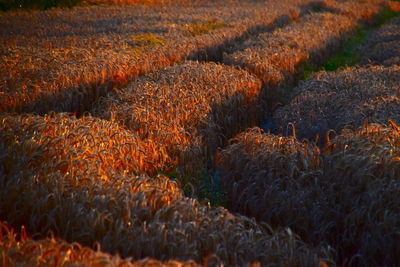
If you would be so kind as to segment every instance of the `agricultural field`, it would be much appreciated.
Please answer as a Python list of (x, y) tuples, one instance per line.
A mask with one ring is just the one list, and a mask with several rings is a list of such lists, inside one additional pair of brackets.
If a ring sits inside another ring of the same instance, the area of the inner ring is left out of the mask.
[(109, 0), (34, 2), (6, 0), (0, 7), (0, 24), (0, 263), (4, 266), (377, 266), (400, 266), (400, 261), (400, 73), (400, 2), (385, 0), (195, 0)]
[(151, 8), (140, 6), (95, 6), (78, 8), (73, 10), (61, 10), (25, 13), (18, 15), (5, 13), (1, 15), (0, 29), (1, 51), (2, 61), (0, 67), (2, 77), (1, 94), (2, 105), (0, 111), (9, 111), (45, 113), (53, 110), (59, 112), (81, 112), (88, 111), (97, 98), (119, 87), (135, 77), (145, 73), (175, 64), (187, 58), (197, 60), (220, 57), (225, 46), (229, 46), (234, 40), (244, 38), (250, 33), (266, 31), (270, 27), (286, 23), (308, 9), (310, 0), (286, 0), (263, 3), (259, 2), (234, 3), (227, 5), (218, 1), (192, 7), (182, 6)]

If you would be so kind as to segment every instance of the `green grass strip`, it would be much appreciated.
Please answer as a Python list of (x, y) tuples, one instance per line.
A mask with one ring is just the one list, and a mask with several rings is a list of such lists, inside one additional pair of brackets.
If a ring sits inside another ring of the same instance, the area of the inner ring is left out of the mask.
[(382, 12), (380, 12), (374, 20), (372, 26), (362, 25), (357, 28), (351, 36), (349, 36), (343, 46), (343, 49), (331, 57), (327, 59), (324, 65), (320, 66), (307, 62), (303, 65), (303, 73), (302, 80), (306, 80), (312, 77), (316, 72), (323, 71), (334, 71), (338, 69), (343, 69), (357, 65), (360, 61), (361, 56), (358, 49), (364, 42), (371, 32), (375, 30), (381, 26), (389, 20), (400, 15), (400, 14), (393, 11), (389, 8), (385, 7)]

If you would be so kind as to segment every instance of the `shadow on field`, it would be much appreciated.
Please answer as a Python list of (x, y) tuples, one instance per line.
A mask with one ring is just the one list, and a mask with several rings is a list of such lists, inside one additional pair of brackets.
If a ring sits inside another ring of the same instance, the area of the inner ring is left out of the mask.
[[(185, 58), (184, 54), (173, 58), (173, 56), (166, 54), (155, 63), (160, 66), (155, 67), (152, 63), (152, 69), (142, 69), (128, 70), (120, 75), (122, 77), (115, 77), (111, 74), (105, 79), (100, 79), (78, 84), (72, 87), (62, 87), (58, 89), (58, 92), (46, 94), (46, 93), (31, 101), (27, 102), (22, 102), (10, 109), (3, 109), (7, 112), (34, 112), (41, 115), (52, 111), (59, 112), (72, 112), (79, 116), (84, 113), (90, 111), (100, 96), (103, 97), (112, 90), (122, 87), (134, 78), (142, 75), (151, 71), (155, 71), (160, 68), (177, 64)], [(323, 4), (320, 0), (301, 6), (301, 14), (282, 15), (276, 19), (269, 26), (261, 25), (256, 25), (249, 28), (239, 37), (231, 39), (226, 39), (219, 45), (209, 47), (205, 49), (190, 52), (186, 59), (192, 60), (221, 62), (223, 54), (243, 50), (243, 42), (255, 35), (267, 32), (271, 32), (287, 25), (288, 25), (296, 19), (310, 12), (319, 12), (324, 10)], [(288, 80), (291, 75), (287, 75)]]
[[(279, 132), (271, 118), (275, 109), (289, 101), (293, 88), (298, 85), (303, 75), (304, 69), (304, 64), (309, 62), (313, 64), (322, 65), (328, 56), (340, 49), (346, 39), (353, 31), (348, 31), (339, 37), (328, 39), (323, 46), (311, 51), (308, 59), (300, 62), (295, 65), (294, 72), (288, 71), (281, 71), (284, 78), (279, 82), (273, 83), (274, 82), (263, 83), (260, 92), (251, 98), (245, 100), (243, 95), (240, 93), (233, 95), (219, 104), (214, 103), (204, 122), (197, 125), (196, 130), (201, 136), (203, 147), (194, 145), (185, 149), (181, 154), (188, 162), (198, 160), (204, 157), (203, 167), (202, 171), (211, 174), (210, 177), (199, 176), (191, 172), (189, 163), (189, 170), (185, 169), (186, 160), (179, 163), (180, 172), (183, 177), (191, 176), (200, 180), (190, 181), (197, 191), (204, 178), (210, 181), (208, 187), (214, 188), (216, 165), (215, 160), (219, 149), (224, 149), (227, 145), (229, 140), (249, 128), (257, 126), (271, 132), (287, 136), (292, 134), (292, 129), (286, 129), (285, 132)], [(201, 189), (194, 194), (200, 197), (205, 194)], [(223, 195), (223, 190), (212, 193)], [(213, 204), (219, 205), (222, 200), (218, 200), (218, 202)], [(240, 105), (241, 109), (237, 108)]]
[(261, 95), (261, 101), (266, 101), (263, 103), (264, 111), (270, 116), (274, 111), (278, 107), (285, 104), (290, 100), (293, 89), (297, 86), (304, 75), (305, 67), (309, 64), (317, 66), (323, 66), (328, 58), (333, 54), (342, 49), (347, 38), (353, 33), (355, 29), (351, 29), (337, 38), (329, 38), (323, 46), (310, 51), (308, 59), (301, 61), (295, 65), (295, 72), (286, 71), (282, 71), (283, 77), (282, 82), (275, 84), (263, 84), (263, 91)]
[(241, 44), (251, 37), (262, 33), (271, 32), (279, 28), (283, 27), (291, 23), (291, 18), (287, 15), (282, 15), (273, 21), (270, 25), (266, 26), (261, 24), (253, 26), (247, 29), (243, 34), (238, 37), (224, 40), (221, 44), (207, 47), (203, 49), (191, 52), (187, 58), (189, 60), (205, 61), (209, 61), (221, 63), (222, 59), (224, 53), (232, 53), (236, 51), (240, 51)]
[[(197, 130), (201, 135), (207, 148), (205, 148), (207, 160), (207, 168), (214, 171), (214, 165), (215, 154), (218, 148), (224, 148), (229, 140), (241, 132), (250, 127), (259, 126), (267, 131), (277, 132), (273, 121), (270, 121), (274, 110), (288, 101), (293, 88), (297, 86), (303, 74), (304, 61), (295, 66), (296, 72), (282, 71), (284, 78), (280, 83), (273, 83), (263, 84), (260, 93), (252, 98), (247, 104), (243, 105), (243, 109), (237, 110), (237, 101), (244, 96), (235, 95), (220, 104), (213, 104), (212, 109), (207, 116), (206, 121), (216, 122), (218, 126), (206, 125), (198, 125)], [(333, 52), (337, 51), (341, 47), (346, 36), (352, 32), (350, 32), (339, 38), (332, 38), (327, 41), (324, 46), (312, 51), (308, 60), (314, 64), (323, 64), (325, 58)], [(220, 136), (210, 134), (211, 127), (220, 127)], [(279, 133), (285, 135), (290, 135), (291, 131), (288, 133)], [(225, 117), (220, 114), (227, 114)], [(188, 151), (193, 149), (189, 147)]]
[(111, 80), (101, 84), (97, 83), (86, 84), (85, 86), (64, 88), (60, 89), (60, 93), (44, 95), (31, 102), (21, 104), (15, 107), (16, 112), (33, 112), (39, 115), (43, 115), (52, 112), (66, 112), (73, 113), (78, 117), (91, 110), (93, 106), (99, 98), (107, 95), (113, 88), (115, 83)]
[[(294, 66), (294, 71), (280, 71), (284, 78), (277, 82), (267, 82), (262, 84), (261, 92), (251, 100), (252, 107), (245, 108), (239, 112), (235, 111), (232, 105), (229, 110), (229, 101), (234, 101), (235, 96), (218, 105), (214, 104), (211, 111), (207, 117), (207, 121), (217, 121), (221, 128), (221, 135), (217, 137), (209, 134), (206, 127), (199, 125), (197, 131), (202, 133), (202, 138), (207, 145), (206, 151), (207, 163), (207, 167), (212, 173), (215, 169), (214, 159), (218, 149), (226, 147), (228, 141), (247, 128), (258, 126), (264, 130), (273, 133), (285, 136), (292, 135), (292, 128), (282, 130), (277, 129), (275, 123), (272, 119), (272, 114), (278, 107), (287, 103), (291, 98), (294, 89), (299, 83), (303, 76), (305, 64), (323, 65), (328, 57), (342, 48), (346, 40), (355, 30), (351, 29), (338, 37), (330, 38), (321, 46), (309, 52), (309, 57)], [(229, 114), (228, 118), (224, 118), (220, 120), (213, 119), (221, 115), (217, 114)], [(231, 120), (231, 124), (226, 122)]]
[(209, 61), (216, 62), (221, 64), (224, 53), (230, 54), (236, 52), (241, 51), (245, 49), (244, 42), (252, 37), (259, 35), (259, 34), (272, 32), (280, 28), (282, 28), (288, 25), (294, 21), (301, 19), (305, 15), (312, 12), (325, 12), (340, 13), (340, 11), (336, 9), (329, 7), (322, 1), (314, 1), (307, 4), (300, 5), (301, 12), (297, 15), (295, 11), (289, 15), (282, 15), (277, 18), (271, 23), (267, 26), (262, 24), (256, 25), (249, 28), (241, 35), (235, 38), (229, 39), (224, 40), (221, 44), (217, 45), (210, 46), (203, 49), (191, 52), (186, 60)]
[(301, 16), (302, 16), (308, 13), (317, 12), (328, 12), (341, 14), (341, 11), (335, 8), (327, 6), (325, 2), (326, 1), (314, 1), (309, 3), (300, 5), (302, 12)]
[(76, 114), (78, 116), (90, 111), (97, 102), (100, 97), (104, 97), (110, 92), (118, 89), (124, 86), (136, 78), (152, 71), (156, 71), (164, 67), (173, 65), (182, 60), (181, 58), (171, 58), (167, 55), (160, 55), (159, 60), (150, 65), (138, 65), (124, 71), (111, 71), (107, 73), (105, 78), (101, 77), (101, 73), (93, 75), (96, 76), (88, 81), (78, 83), (74, 86), (66, 87), (60, 87), (57, 92), (44, 93), (33, 100), (19, 103), (10, 110), (5, 110), (3, 111), (22, 113), (32, 112), (41, 115), (51, 112), (68, 112)]

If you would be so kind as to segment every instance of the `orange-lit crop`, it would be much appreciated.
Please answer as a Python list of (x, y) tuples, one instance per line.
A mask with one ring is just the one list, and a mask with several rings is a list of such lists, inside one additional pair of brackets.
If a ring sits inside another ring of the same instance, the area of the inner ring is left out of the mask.
[[(399, 79), (398, 18), (371, 34), (357, 52), (364, 53), (361, 64), (372, 63), (378, 66), (361, 66), (332, 73), (323, 72), (304, 82), (299, 80), (312, 64), (316, 68), (334, 53), (339, 53), (349, 36), (361, 26), (368, 35), (370, 25), (377, 25), (394, 14), (395, 2), (387, 0), (276, 0), (264, 1), (242, 0), (90, 0), (72, 9), (18, 10), (0, 13), (0, 265), (11, 266), (282, 266), (397, 266), (399, 262), (400, 185), (397, 180), (400, 174)], [(324, 143), (314, 139), (318, 132)], [(265, 134), (257, 125), (271, 131)]]
[[(223, 208), (212, 209), (199, 203), (197, 200), (185, 198), (177, 183), (164, 176), (150, 177), (146, 175), (132, 176), (132, 170), (115, 165), (125, 154), (118, 154), (124, 146), (135, 147), (133, 138), (124, 140), (123, 130), (108, 122), (88, 117), (77, 119), (66, 115), (60, 114), (42, 117), (29, 115), (12, 116), (4, 114), (1, 118), (0, 143), (2, 164), (0, 170), (0, 218), (17, 227), (23, 225), (39, 237), (44, 237), (50, 229), (56, 236), (69, 242), (77, 242), (88, 247), (98, 242), (105, 253), (118, 253), (123, 257), (130, 257), (135, 260), (150, 257), (160, 260), (176, 259), (201, 261), (214, 253), (221, 262), (230, 265), (235, 264), (244, 265), (256, 261), (281, 265), (285, 262), (289, 265), (312, 265), (320, 258), (326, 260), (330, 259), (329, 249), (323, 247), (313, 248), (302, 242), (290, 231), (271, 232), (266, 226), (262, 226), (247, 218), (233, 215)], [(118, 134), (111, 131), (119, 129)]]
[(87, 247), (82, 246), (78, 243), (68, 243), (64, 241), (56, 239), (53, 236), (45, 239), (36, 240), (32, 239), (28, 236), (24, 227), (22, 227), (20, 232), (16, 232), (5, 223), (0, 222), (0, 261), (3, 266), (64, 266), (68, 265), (81, 266), (105, 266), (132, 267), (147, 267), (154, 266), (177, 267), (183, 267), (200, 266), (193, 261), (181, 262), (172, 260), (164, 263), (153, 259), (148, 258), (134, 262), (122, 259), (118, 256), (114, 256), (102, 252), (98, 250), (93, 250)]
[[(96, 6), (78, 7), (72, 10), (54, 10), (42, 12), (13, 12), (0, 14), (0, 103), (0, 112), (7, 111), (46, 113), (50, 111), (82, 113), (89, 110), (97, 99), (139, 75), (181, 62), (186, 59), (219, 58), (222, 54), (222, 50), (255, 26), (267, 27), (279, 17), (287, 15), (293, 9), (299, 9), (301, 5), (312, 0), (260, 2), (227, 3), (210, 0), (204, 8), (204, 4), (184, 6), (174, 5), (168, 7), (167, 12), (162, 7), (130, 6)], [(193, 29), (190, 25), (203, 25), (203, 29)], [(213, 49), (219, 46), (223, 49)]]
[(302, 12), (304, 14), (287, 26), (279, 29), (273, 32), (264, 33), (250, 38), (244, 42), (236, 52), (229, 54), (225, 54), (223, 60), (224, 64), (239, 66), (255, 74), (263, 81), (264, 87), (262, 99), (267, 103), (268, 109), (272, 109), (275, 104), (279, 101), (284, 101), (288, 94), (287, 90), (295, 84), (296, 79), (301, 71), (301, 64), (306, 61), (319, 64), (329, 55), (342, 44), (350, 32), (354, 30), (357, 24), (363, 19), (371, 19), (379, 12), (381, 8), (379, 4), (382, 1), (369, 0), (371, 1), (349, 1), (345, 3), (333, 1), (322, 1), (319, 3), (310, 4), (311, 10), (316, 12)]
[[(182, 175), (196, 175), (195, 171), (205, 167), (207, 162), (213, 159), (217, 147), (223, 145), (227, 137), (233, 136), (248, 125), (254, 125), (260, 112), (257, 101), (261, 86), (260, 80), (246, 72), (237, 70), (233, 68), (213, 63), (202, 63), (188, 62), (184, 64), (167, 68), (141, 77), (107, 98), (96, 108), (94, 113), (106, 119), (121, 123), (144, 141), (153, 143), (166, 151), (170, 162), (175, 163), (179, 161)], [(196, 180), (191, 182), (196, 184)]]

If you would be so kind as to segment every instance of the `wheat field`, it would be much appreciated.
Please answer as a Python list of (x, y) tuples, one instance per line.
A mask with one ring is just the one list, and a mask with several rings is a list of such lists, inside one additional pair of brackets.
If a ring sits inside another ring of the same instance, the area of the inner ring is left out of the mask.
[[(61, 5), (43, 10), (37, 9), (47, 2), (29, 4), (22, 1), (20, 6), (0, 13), (0, 266), (127, 266), (396, 266), (400, 265), (400, 202), (400, 131), (399, 2), (386, 0), (195, 0), (88, 0), (67, 8)], [(333, 71), (327, 66), (344, 55), (356, 63), (343, 64)], [(16, 1), (9, 1), (0, 8), (16, 6)]]

